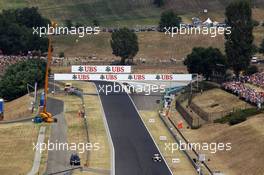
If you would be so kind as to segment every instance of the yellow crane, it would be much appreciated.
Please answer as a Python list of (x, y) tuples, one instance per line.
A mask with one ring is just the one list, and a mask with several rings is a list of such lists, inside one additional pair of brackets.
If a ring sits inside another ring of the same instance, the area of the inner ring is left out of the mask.
[[(48, 55), (46, 68), (45, 79), (44, 96), (44, 100), (43, 111), (39, 114), (43, 121), (44, 121), (48, 123), (57, 122), (57, 119), (52, 117), (54, 116), (51, 113), (47, 112), (47, 102), (48, 86), (48, 82), (49, 70), (51, 62), (52, 56), (52, 42), (51, 35), (48, 35)], [(55, 28), (57, 24), (54, 22), (53, 21), (51, 25), (54, 29)]]

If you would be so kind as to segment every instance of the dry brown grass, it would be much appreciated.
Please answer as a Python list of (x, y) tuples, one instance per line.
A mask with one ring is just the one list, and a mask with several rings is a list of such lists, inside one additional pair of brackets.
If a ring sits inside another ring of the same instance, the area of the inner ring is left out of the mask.
[(232, 111), (232, 109), (237, 108), (241, 108), (250, 107), (250, 105), (245, 102), (241, 100), (236, 96), (224, 91), (220, 89), (211, 89), (213, 90), (206, 91), (201, 95), (196, 96), (192, 101), (194, 103), (203, 110), (208, 113), (217, 112), (228, 111)]
[(263, 126), (264, 122), (264, 115), (262, 114), (257, 116), (249, 119), (245, 122), (231, 127), (231, 126), (220, 124), (211, 124), (203, 126), (201, 129), (195, 130), (183, 130), (184, 134), (190, 142), (199, 143), (205, 142), (210, 143), (231, 143), (232, 147), (231, 151), (219, 151), (214, 154), (207, 151), (200, 151), (206, 154), (207, 158), (210, 158), (209, 167), (215, 170), (220, 170), (229, 175), (249, 175), (257, 175), (264, 174), (264, 170), (263, 166), (264, 158), (263, 156), (264, 152), (264, 147), (262, 146), (264, 143), (264, 130)]
[(35, 151), (33, 149), (33, 142), (36, 143), (39, 129), (39, 126), (32, 123), (23, 123), (19, 124), (14, 124), (0, 125), (0, 155), (1, 159), (0, 160), (0, 170), (1, 174), (15, 175), (20, 174), (27, 174), (31, 170), (33, 163)]
[[(174, 175), (178, 175), (187, 174), (189, 175), (196, 174), (194, 169), (191, 164), (187, 159), (187, 158), (183, 152), (179, 151), (175, 151), (172, 153), (171, 151), (165, 150), (165, 143), (174, 143), (176, 142), (173, 137), (164, 124), (159, 117), (157, 112), (153, 111), (140, 111), (141, 116), (143, 120), (150, 132), (158, 146), (166, 160), (172, 171)], [(180, 163), (173, 164), (172, 161), (173, 158), (178, 158), (180, 159)], [(160, 141), (159, 138), (161, 136), (165, 136), (167, 137), (167, 141)], [(155, 119), (155, 123), (149, 123), (149, 119)]]
[[(48, 150), (46, 149), (42, 152), (41, 159), (39, 170), (39, 174), (44, 174), (46, 171), (48, 156)], [(46, 128), (45, 133), (45, 139), (44, 141), (47, 145), (48, 143), (48, 141), (50, 137), (51, 131), (51, 126), (52, 125), (48, 124), (43, 123), (42, 126), (43, 124)]]
[[(162, 59), (162, 60), (172, 58), (181, 59), (191, 52), (193, 47), (199, 47), (197, 46), (207, 47), (211, 46), (219, 48), (223, 50), (223, 46), (224, 41), (223, 36), (218, 36), (212, 39), (210, 36), (194, 35), (178, 35), (173, 38), (167, 36), (163, 33), (157, 32), (140, 32), (142, 33), (137, 33), (139, 41), (139, 51), (135, 59), (144, 58), (148, 61), (150, 61)], [(57, 55), (60, 51), (64, 51), (66, 56), (82, 56), (87, 57), (94, 54), (97, 56), (97, 59), (102, 58), (108, 58), (108, 60), (112, 60), (119, 59), (112, 55), (112, 51), (110, 43), (111, 34), (107, 33), (101, 33), (100, 35), (94, 36), (85, 37), (80, 39), (76, 43), (76, 38), (69, 36), (61, 36), (56, 38), (55, 51)]]
[[(99, 98), (98, 96), (90, 95), (86, 95), (88, 96), (84, 96), (84, 101), (87, 114), (88, 128), (89, 138), (91, 143), (96, 143), (96, 142), (100, 144), (100, 150), (98, 151), (92, 151), (89, 158), (90, 160), (89, 167), (93, 168), (106, 169), (106, 170), (110, 169), (110, 152), (109, 145), (104, 125), (103, 120), (103, 112), (102, 114)], [(81, 82), (75, 83), (72, 85), (82, 89), (86, 93), (96, 93), (96, 88), (93, 83)]]
[(252, 14), (254, 19), (258, 21), (263, 21), (264, 17), (264, 9), (262, 8), (255, 8), (251, 11), (254, 12)]
[(254, 29), (254, 35), (255, 41), (254, 41), (257, 46), (259, 46), (264, 38), (264, 27), (258, 27)]
[(32, 115), (31, 113), (30, 106), (31, 108), (31, 103), (33, 100), (33, 98), (27, 95), (25, 95), (21, 97), (12, 101), (8, 102), (7, 101), (4, 105), (4, 120), (18, 119), (18, 118), (30, 116)]
[(50, 72), (55, 73), (70, 73), (71, 71), (71, 66), (52, 66), (51, 69), (52, 71)]

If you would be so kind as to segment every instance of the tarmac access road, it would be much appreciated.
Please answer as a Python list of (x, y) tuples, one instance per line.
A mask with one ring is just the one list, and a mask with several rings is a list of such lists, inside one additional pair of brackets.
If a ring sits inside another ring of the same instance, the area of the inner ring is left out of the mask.
[[(50, 143), (54, 143), (57, 144), (62, 143), (67, 143), (67, 125), (66, 121), (64, 117), (64, 103), (61, 101), (56, 99), (50, 98), (48, 103), (47, 104), (47, 111), (53, 114), (54, 117), (58, 119), (58, 123), (52, 123), (51, 126), (51, 134), (49, 140)], [(69, 165), (70, 153), (68, 150), (62, 150), (64, 149), (59, 150), (53, 149), (55, 150), (49, 150), (48, 153), (48, 158), (47, 163), (46, 174), (52, 174), (69, 169), (71, 168), (70, 163)], [(70, 174), (70, 172), (65, 172), (61, 173), (58, 173), (58, 175), (66, 174)]]
[(152, 160), (153, 154), (160, 153), (158, 149), (140, 117), (137, 110), (134, 105), (127, 93), (121, 92), (117, 93), (113, 92), (107, 95), (104, 93), (99, 91), (100, 87), (108, 85), (113, 85), (113, 82), (104, 82), (96, 81), (95, 83), (99, 93), (102, 103), (108, 125), (113, 143), (115, 151), (115, 175), (173, 175), (164, 160), (162, 158), (162, 162), (157, 163)]

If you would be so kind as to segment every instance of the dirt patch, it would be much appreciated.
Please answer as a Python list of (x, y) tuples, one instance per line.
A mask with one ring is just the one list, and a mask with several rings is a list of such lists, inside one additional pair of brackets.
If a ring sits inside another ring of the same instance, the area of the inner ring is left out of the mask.
[(205, 112), (208, 113), (220, 112), (225, 111), (232, 111), (233, 109), (249, 107), (251, 106), (247, 103), (241, 100), (236, 96), (224, 91), (220, 89), (211, 89), (213, 90), (209, 90), (202, 93), (204, 94), (196, 96), (192, 101), (194, 103)]

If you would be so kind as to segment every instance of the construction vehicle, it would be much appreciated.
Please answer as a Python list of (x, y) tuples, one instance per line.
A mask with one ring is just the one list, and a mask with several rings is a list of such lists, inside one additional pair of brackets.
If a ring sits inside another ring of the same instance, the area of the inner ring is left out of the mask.
[(72, 83), (66, 83), (64, 87), (64, 91), (67, 92), (72, 88)]
[[(33, 122), (37, 123), (41, 123), (40, 117), (41, 118), (43, 122), (50, 123), (57, 122), (57, 119), (53, 117), (51, 113), (47, 112), (47, 103), (48, 85), (48, 80), (49, 70), (51, 62), (52, 56), (52, 42), (51, 35), (48, 35), (48, 55), (46, 68), (45, 79), (44, 96), (44, 102), (42, 111), (40, 110), (41, 111), (33, 120)], [(56, 28), (56, 23), (52, 22), (52, 27)]]

